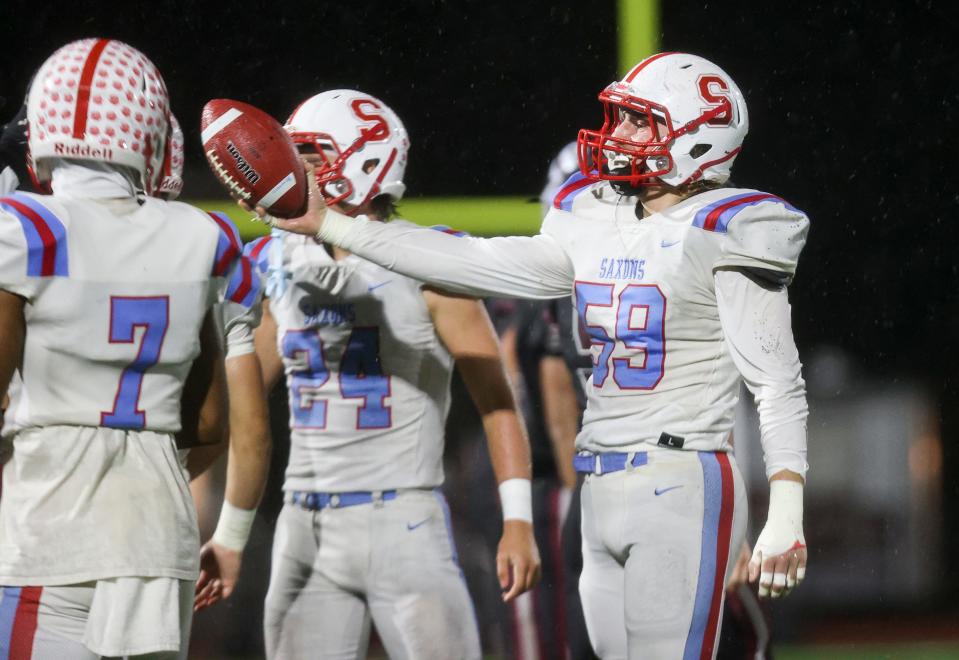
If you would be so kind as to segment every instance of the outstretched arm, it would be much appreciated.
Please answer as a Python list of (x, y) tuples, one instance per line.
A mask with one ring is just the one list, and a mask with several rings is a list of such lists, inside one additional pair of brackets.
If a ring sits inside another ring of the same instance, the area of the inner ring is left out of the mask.
[[(444, 289), (479, 296), (490, 295), (523, 298), (554, 298), (570, 295), (574, 276), (572, 265), (562, 246), (551, 235), (497, 237), (487, 239), (456, 236), (404, 223), (381, 223), (360, 218), (352, 219), (326, 207), (313, 176), (307, 176), (310, 186), (310, 202), (306, 216), (289, 220), (271, 219), (275, 226), (291, 232), (316, 236), (324, 242), (338, 246), (384, 267)], [(263, 216), (264, 209), (256, 209)]]
[(806, 472), (806, 418), (808, 414), (800, 363), (791, 328), (790, 308), (786, 288), (772, 285), (742, 270), (717, 270), (715, 277), (716, 294), (723, 331), (735, 363), (756, 400), (760, 418), (761, 436), (770, 488), (770, 501), (766, 524), (756, 543), (749, 566), (750, 581), (759, 580), (759, 595), (777, 597), (786, 594), (804, 579), (807, 557), (807, 551), (802, 526), (804, 477)]
[(540, 575), (540, 560), (533, 533), (530, 484), (531, 474), (530, 448), (504, 368), (494, 329), (480, 301), (426, 289), (425, 295), (438, 335), (456, 361), (457, 367), (482, 419), (493, 467), (499, 487), (504, 517), (504, 528), (497, 555), (497, 571), (505, 602), (511, 600), (536, 584)]

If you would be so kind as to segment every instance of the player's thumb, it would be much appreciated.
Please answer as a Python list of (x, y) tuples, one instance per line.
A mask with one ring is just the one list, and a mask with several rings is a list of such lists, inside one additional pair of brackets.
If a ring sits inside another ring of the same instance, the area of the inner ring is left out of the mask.
[(500, 586), (504, 590), (508, 589), (510, 585), (510, 563), (509, 556), (505, 554), (499, 554), (497, 557), (497, 574)]
[(748, 578), (749, 582), (756, 582), (760, 575), (762, 563), (762, 553), (758, 546), (753, 550), (748, 566)]

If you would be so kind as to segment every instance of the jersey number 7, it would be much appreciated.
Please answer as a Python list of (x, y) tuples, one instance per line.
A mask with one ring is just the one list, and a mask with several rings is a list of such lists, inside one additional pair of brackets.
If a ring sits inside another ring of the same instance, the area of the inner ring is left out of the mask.
[(121, 374), (112, 410), (101, 412), (100, 426), (125, 429), (143, 429), (146, 425), (146, 412), (139, 409), (139, 398), (145, 371), (158, 363), (162, 346), (169, 323), (169, 296), (139, 297), (111, 296), (110, 303), (111, 313), (109, 335), (109, 343), (129, 343), (135, 342), (135, 331), (138, 327), (144, 329), (137, 355)]

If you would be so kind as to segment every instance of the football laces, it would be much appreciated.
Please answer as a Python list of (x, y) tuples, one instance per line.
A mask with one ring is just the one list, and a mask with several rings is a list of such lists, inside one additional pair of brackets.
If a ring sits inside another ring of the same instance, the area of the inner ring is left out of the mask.
[(240, 183), (222, 163), (213, 149), (206, 151), (206, 154), (212, 167), (220, 180), (226, 185), (233, 196), (242, 200), (249, 202), (252, 196), (251, 193), (245, 190)]

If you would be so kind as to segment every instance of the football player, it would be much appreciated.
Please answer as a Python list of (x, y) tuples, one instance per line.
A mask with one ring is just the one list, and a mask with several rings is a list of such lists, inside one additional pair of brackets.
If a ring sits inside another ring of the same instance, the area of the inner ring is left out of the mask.
[[(592, 369), (588, 333), (579, 322), (573, 302), (568, 298), (528, 302), (515, 323), (525, 329), (516, 345), (528, 380), (539, 383), (544, 417), (551, 421), (548, 425), (553, 445), (572, 448), (586, 402), (587, 381)], [(734, 567), (727, 576), (726, 597), (716, 658), (745, 658), (755, 660), (766, 657), (769, 651), (769, 629), (760, 603), (756, 602), (756, 594), (745, 585), (750, 554), (748, 544), (743, 542)], [(578, 486), (573, 494), (569, 513), (563, 527), (563, 547), (566, 575), (567, 632), (571, 658), (592, 657), (577, 587), (582, 568), (580, 498)], [(563, 183), (579, 169), (577, 142), (572, 142), (564, 147), (551, 162), (546, 183), (540, 197), (547, 213)], [(560, 375), (552, 364), (557, 360), (565, 364), (568, 374)], [(544, 561), (544, 583), (547, 574)]]
[[(261, 300), (258, 296), (250, 305), (227, 300), (214, 306), (214, 319), (225, 342), (225, 373), (229, 405), (229, 441), (225, 495), (214, 534), (201, 550), (201, 573), (196, 585), (195, 609), (202, 609), (230, 596), (238, 580), (243, 550), (249, 537), (267, 479), (271, 448), (266, 401), (263, 391), (261, 367), (254, 351), (253, 332), (260, 320)], [(156, 191), (156, 196), (171, 201), (178, 197), (183, 187), (184, 143), (182, 129), (172, 112), (169, 116), (170, 130), (162, 177)], [(200, 476), (226, 449), (225, 442), (211, 445), (193, 447), (189, 452), (188, 465), (192, 479)], [(229, 222), (218, 213), (213, 220)], [(252, 269), (253, 276), (259, 277), (258, 271)]]
[(582, 430), (577, 438), (576, 470), (586, 475), (582, 493), (584, 567), (579, 586), (591, 642), (600, 657), (714, 657), (726, 576), (744, 537), (747, 505), (741, 477), (729, 449), (734, 407), (743, 378), (757, 398), (770, 493), (767, 519), (748, 568), (762, 595), (782, 596), (803, 579), (807, 555), (802, 526), (807, 410), (798, 354), (793, 340), (787, 291), (809, 228), (806, 215), (778, 196), (753, 190), (723, 187), (749, 127), (745, 99), (729, 75), (710, 61), (685, 53), (660, 53), (644, 60), (599, 94), (605, 112), (603, 127), (578, 134), (580, 170), (560, 189), (537, 237), (464, 238), (343, 216), (314, 193), (303, 218), (274, 221), (281, 228), (313, 235), (401, 273), (461, 292), (539, 298), (573, 295), (580, 319), (588, 332), (594, 364)]
[(29, 159), (37, 181), (53, 190), (49, 197), (19, 192), (0, 197), (0, 393), (18, 370), (23, 386), (7, 416), (4, 431), (3, 494), (0, 513), (0, 657), (90, 659), (106, 656), (186, 658), (200, 543), (185, 458), (178, 448), (221, 439), (226, 426), (224, 380), (219, 342), (210, 311), (215, 302), (224, 298), (249, 307), (260, 285), (242, 265), (236, 228), (188, 205), (156, 199), (170, 132), (168, 94), (159, 70), (139, 51), (115, 40), (85, 39), (63, 46), (44, 62), (31, 85), (27, 105)]
[[(265, 619), (266, 654), (271, 658), (365, 658), (372, 620), (390, 658), (480, 658), (480, 645), (472, 604), (456, 557), (446, 502), (440, 491), (445, 420), (454, 361), (481, 415), (499, 485), (504, 521), (496, 562), (505, 601), (529, 589), (538, 580), (539, 558), (532, 531), (529, 448), (504, 371), (495, 334), (480, 301), (440, 291), (311, 238), (282, 232), (254, 241), (251, 252), (268, 276), (263, 322), (255, 337), (268, 389), (286, 372), (290, 408), (291, 448), (284, 487), (286, 503), (277, 522)], [(403, 192), (409, 140), (400, 118), (381, 100), (359, 91), (332, 90), (308, 98), (289, 118), (287, 127), (329, 205), (341, 212), (387, 222)]]

